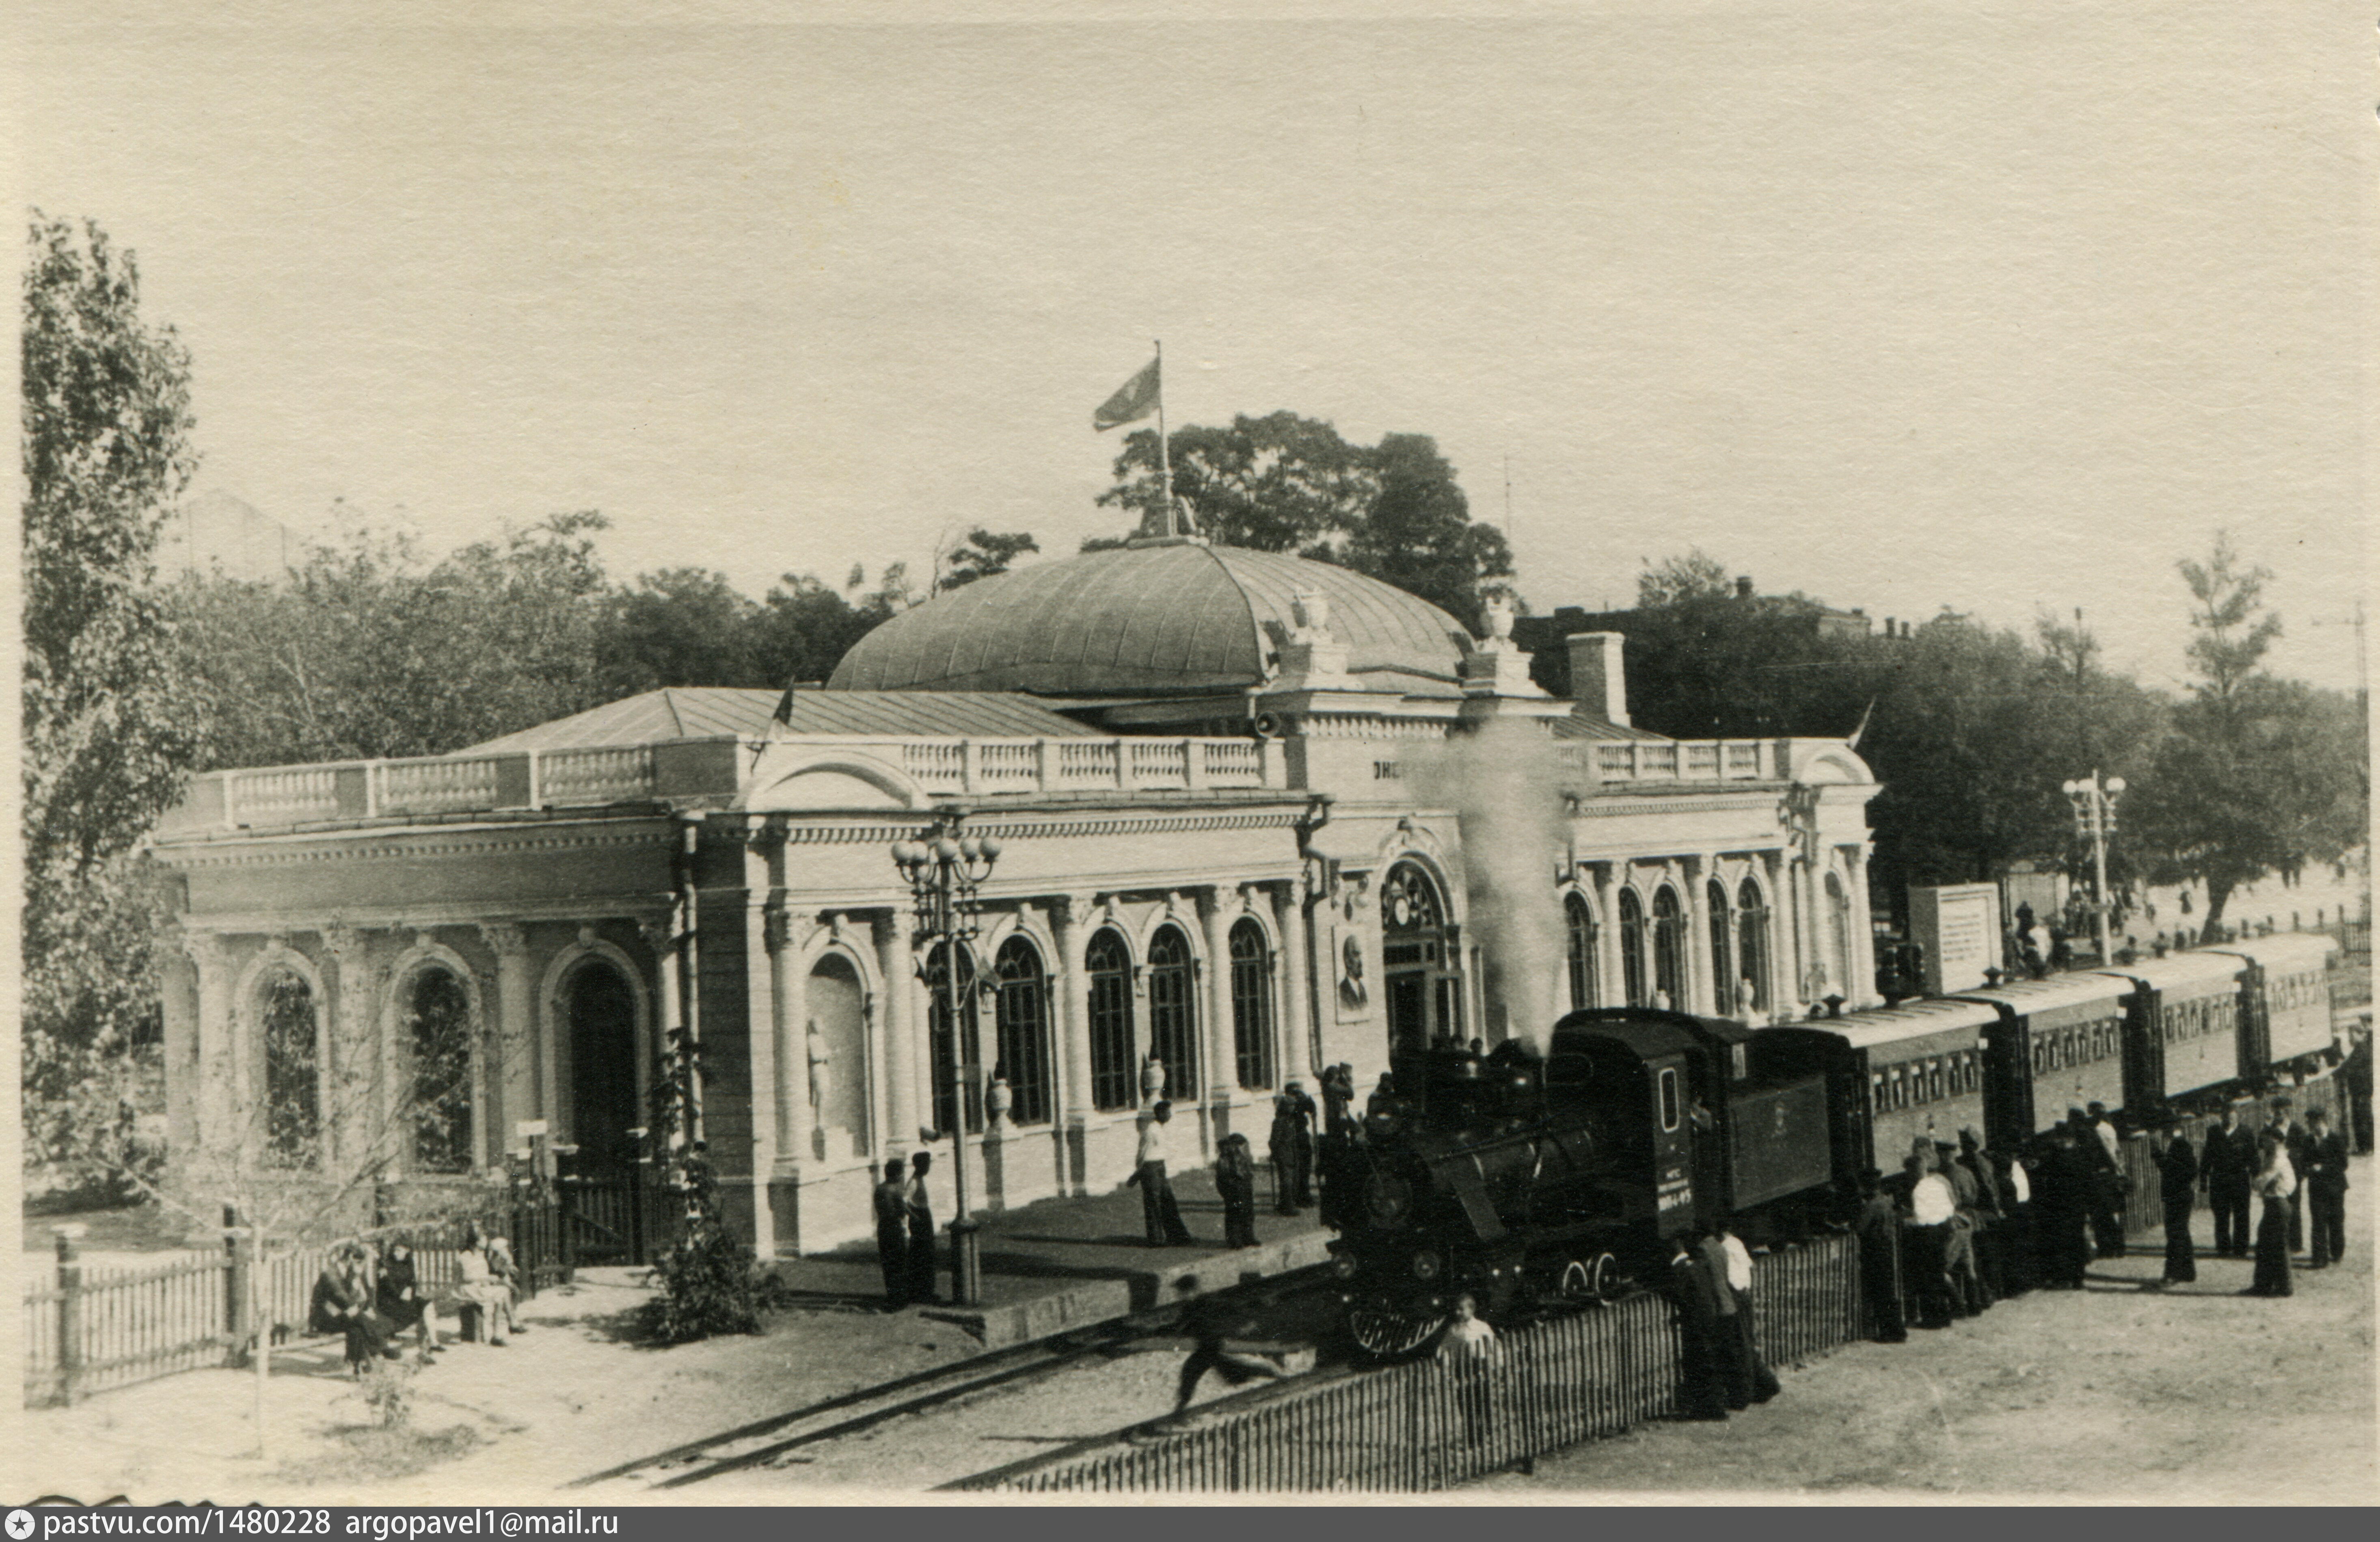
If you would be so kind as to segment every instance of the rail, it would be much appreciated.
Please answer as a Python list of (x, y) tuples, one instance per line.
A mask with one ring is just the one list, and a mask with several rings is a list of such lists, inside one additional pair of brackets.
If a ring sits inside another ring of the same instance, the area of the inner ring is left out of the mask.
[[(1308, 1491), (1340, 1489), (1427, 1491), (1450, 1487), (1596, 1437), (1617, 1434), (1673, 1410), (1677, 1402), (1677, 1343), (1671, 1311), (1662, 1297), (1639, 1294), (1609, 1308), (1547, 1319), (1504, 1334), (1497, 1359), (1481, 1367), (1416, 1361), (1305, 1390), (1293, 1386), (1204, 1421), (1177, 1436), (1023, 1471), (1011, 1466), (951, 1487), (1043, 1493)], [(1765, 1353), (1773, 1365), (1797, 1365), (1860, 1335), (1856, 1239), (1838, 1234), (1755, 1258), (1754, 1299)]]
[(1752, 740), (1572, 742), (1557, 746), (1557, 762), (1560, 769), (1583, 781), (1603, 783), (1790, 780), (1792, 740)]

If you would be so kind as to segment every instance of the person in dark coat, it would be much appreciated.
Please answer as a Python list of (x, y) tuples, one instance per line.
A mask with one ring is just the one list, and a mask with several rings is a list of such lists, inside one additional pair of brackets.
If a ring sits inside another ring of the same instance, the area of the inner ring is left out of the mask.
[(381, 1260), (375, 1300), (376, 1312), (390, 1324), (391, 1338), (409, 1328), (417, 1329), (419, 1336), (419, 1354), (423, 1364), (445, 1347), (438, 1340), (436, 1305), (419, 1280), (414, 1253), (409, 1242), (400, 1236), (387, 1243)]
[(1739, 1302), (1730, 1286), (1725, 1248), (1720, 1235), (1714, 1230), (1698, 1233), (1694, 1246), (1701, 1268), (1713, 1282), (1712, 1294), (1716, 1317), (1712, 1352), (1724, 1402), (1730, 1412), (1742, 1412), (1752, 1404), (1755, 1381), (1741, 1323)]
[(2122, 1199), (2126, 1184), (2117, 1158), (2113, 1126), (2107, 1120), (2104, 1105), (2094, 1102), (2087, 1111), (2070, 1110), (2070, 1120), (2076, 1127), (2077, 1144), (2093, 1173), (2086, 1194), (2087, 1213), (2096, 1257), (2124, 1257), (2126, 1250)]
[(1979, 1134), (1970, 1126), (1960, 1131), (1960, 1151), (1954, 1160), (1969, 1177), (1973, 1188), (1973, 1250), (1984, 1299), (1987, 1304), (2010, 1294), (2004, 1256), (2006, 1234), (2003, 1197), (1999, 1178), (1985, 1150)]
[(2261, 1163), (2251, 1186), (2262, 1204), (2255, 1243), (2255, 1269), (2252, 1284), (2242, 1294), (2285, 1298), (2292, 1293), (2289, 1251), (2287, 1241), (2288, 1221), (2297, 1184), (2294, 1171), (2287, 1154), (2285, 1139), (2277, 1129), (2268, 1126), (2259, 1138)]
[[(1202, 1294), (1190, 1302), (1184, 1324), (1193, 1341), (1193, 1350), (1181, 1369), (1174, 1414), (1177, 1417), (1186, 1412), (1201, 1380), (1211, 1370), (1221, 1376), (1229, 1386), (1240, 1386), (1261, 1376), (1284, 1380), (1288, 1373), (1279, 1366), (1252, 1354), (1232, 1353), (1228, 1341), (1238, 1323), (1234, 1309), (1226, 1302)], [(1177, 1283), (1177, 1290), (1194, 1292), (1197, 1282), (1186, 1278)]]
[(1231, 1248), (1254, 1247), (1257, 1242), (1255, 1228), (1256, 1200), (1256, 1166), (1247, 1136), (1236, 1133), (1225, 1136), (1219, 1149), (1215, 1180), (1223, 1210), (1226, 1246)]
[(2039, 1277), (2046, 1289), (2082, 1289), (2091, 1250), (2087, 1229), (2091, 1192), (2096, 1171), (2081, 1147), (2078, 1131), (2070, 1123), (2055, 1127), (2041, 1167), (2041, 1184), (2034, 1201)]
[(1732, 1318), (1737, 1333), (1742, 1388), (1752, 1403), (1764, 1403), (1775, 1398), (1782, 1388), (1760, 1351), (1753, 1295), (1755, 1274), (1750, 1250), (1723, 1219), (1714, 1228), (1714, 1239), (1718, 1246), (1718, 1268), (1734, 1308)]
[(401, 1354), (389, 1342), (391, 1326), (374, 1311), (372, 1293), (366, 1281), (361, 1246), (350, 1243), (337, 1250), (318, 1277), (312, 1290), (308, 1320), (310, 1329), (317, 1333), (344, 1335), (346, 1367), (359, 1377), (366, 1363), (376, 1356), (397, 1359)]
[(1854, 1224), (1859, 1248), (1863, 1298), (1875, 1339), (1892, 1344), (1906, 1342), (1908, 1336), (1901, 1295), (1900, 1258), (1900, 1214), (1891, 1193), (1884, 1186), (1879, 1171), (1868, 1168), (1859, 1179), (1862, 1206)]
[(935, 1228), (928, 1180), (932, 1153), (920, 1150), (910, 1160), (911, 1176), (904, 1193), (904, 1208), (908, 1234), (905, 1249), (909, 1282), (907, 1294), (909, 1302), (929, 1304), (937, 1301)]
[(2250, 1246), (2249, 1214), (2252, 1181), (2257, 1165), (2256, 1136), (2240, 1124), (2237, 1106), (2226, 1106), (2218, 1127), (2206, 1132), (2200, 1159), (2200, 1181), (2213, 1215), (2214, 1245), (2216, 1253), (2228, 1257), (2247, 1257)]
[(2347, 1091), (2354, 1149), (2359, 1154), (2369, 1154), (2374, 1150), (2374, 1137), (2373, 1111), (2374, 1069), (2374, 1054), (2372, 1031), (2367, 1026), (2351, 1030), (2351, 1047), (2341, 1067), (2340, 1075)]
[(1996, 1171), (2003, 1209), (2000, 1252), (2004, 1281), (2010, 1296), (2022, 1295), (2034, 1288), (2036, 1278), (2035, 1247), (2034, 1232), (2034, 1208), (2032, 1174), (2024, 1157), (1991, 1147), (1985, 1154)]
[(909, 1262), (907, 1255), (906, 1160), (896, 1156), (884, 1163), (882, 1182), (876, 1185), (873, 1196), (875, 1229), (888, 1310), (897, 1310), (907, 1304), (909, 1286)]
[(2198, 1162), (2190, 1140), (2179, 1128), (2165, 1131), (2166, 1143), (2157, 1154), (2165, 1236), (2165, 1256), (2161, 1283), (2193, 1282), (2196, 1277), (2191, 1222), (2196, 1195)]
[(1274, 1099), (1274, 1113), (1269, 1135), (1269, 1154), (1275, 1169), (1276, 1212), (1293, 1216), (1312, 1200), (1311, 1165), (1312, 1150), (1310, 1116), (1298, 1106), (1303, 1091), (1280, 1093)]
[(2309, 1134), (2307, 1162), (2301, 1180), (2311, 1215), (2311, 1269), (2320, 1269), (2344, 1260), (2345, 1206), (2349, 1162), (2348, 1143), (2343, 1133), (2331, 1129), (2326, 1111), (2315, 1108), (2308, 1113)]
[(1689, 1237), (1670, 1238), (1671, 1254), (1664, 1290), (1677, 1314), (1681, 1355), (1679, 1383), (1680, 1412), (1690, 1420), (1725, 1420), (1728, 1411), (1728, 1391), (1720, 1354), (1718, 1287)]

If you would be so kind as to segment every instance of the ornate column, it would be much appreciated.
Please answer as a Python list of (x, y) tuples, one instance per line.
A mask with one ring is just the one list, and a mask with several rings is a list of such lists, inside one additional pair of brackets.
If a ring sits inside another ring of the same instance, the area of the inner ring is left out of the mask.
[(1228, 933), (1232, 915), (1226, 903), (1234, 896), (1233, 889), (1207, 885), (1196, 892), (1196, 906), (1203, 931), (1206, 963), (1203, 1000), (1205, 1010), (1208, 1127), (1210, 1151), (1228, 1135), (1232, 1103), (1237, 1090), (1237, 1062), (1232, 1025)]
[(1309, 1075), (1319, 1075), (1311, 1040), (1309, 963), (1303, 910), (1307, 884), (1304, 874), (1270, 892), (1277, 931), (1282, 941), (1276, 984), (1282, 1010), (1277, 1014), (1276, 1076), (1282, 1086), (1303, 1069)]
[(1841, 845), (1848, 883), (1848, 899), (1851, 911), (1849, 946), (1853, 979), (1844, 984), (1843, 992), (1850, 1003), (1858, 1004), (1873, 1000), (1876, 974), (1874, 934), (1865, 858), (1864, 842)]
[(1794, 939), (1794, 898), (1791, 891), (1785, 853), (1780, 847), (1759, 852), (1767, 906), (1764, 990), (1772, 1023), (1786, 1019), (1789, 1002), (1798, 1000), (1799, 967)]
[(1707, 877), (1714, 868), (1715, 858), (1705, 854), (1682, 858), (1687, 926), (1685, 981), (1689, 1004), (1682, 1009), (1702, 1015), (1716, 1015), (1718, 989), (1712, 973), (1711, 922), (1707, 900)]
[(764, 944), (767, 952), (770, 995), (769, 1026), (772, 1058), (774, 1165), (778, 1172), (791, 1172), (816, 1154), (815, 1113), (809, 1096), (806, 977), (800, 972), (787, 912), (778, 905), (764, 911)]
[(1084, 969), (1085, 927), (1096, 911), (1093, 895), (1069, 894), (1057, 899), (1050, 907), (1053, 940), (1058, 955), (1053, 977), (1057, 998), (1056, 1028), (1059, 1038), (1058, 1122), (1062, 1134), (1062, 1188), (1070, 1193), (1084, 1193), (1087, 1182), (1087, 1127), (1092, 1111), (1087, 1018), (1087, 979)]
[(540, 1063), (550, 1056), (539, 1039), (532, 1011), (533, 985), (529, 971), (527, 929), (518, 922), (489, 922), (479, 925), (480, 935), (495, 958), (496, 1021), (489, 1040), (495, 1049), (490, 1081), (496, 1087), (500, 1119), (497, 1146), (508, 1150), (518, 1137), (514, 1133), (518, 1123), (546, 1114), (541, 1097)]
[(1597, 945), (1599, 956), (1597, 1005), (1625, 1004), (1626, 979), (1617, 905), (1619, 887), (1616, 864), (1607, 861), (1593, 864), (1592, 880), (1596, 894), (1597, 912)]
[(197, 1051), (198, 1079), (194, 1110), (200, 1153), (219, 1158), (228, 1155), (238, 1135), (232, 1124), (231, 1082), (233, 963), (226, 939), (214, 932), (185, 933), (182, 947), (194, 965), (197, 979)]
[(872, 918), (872, 935), (882, 988), (882, 1019), (889, 1136), (878, 1152), (880, 1159), (905, 1153), (916, 1142), (920, 1125), (919, 1097), (924, 1062), (917, 1052), (914, 1038), (918, 1031), (918, 1014), (915, 1012), (916, 982), (903, 913), (898, 908), (877, 912)]

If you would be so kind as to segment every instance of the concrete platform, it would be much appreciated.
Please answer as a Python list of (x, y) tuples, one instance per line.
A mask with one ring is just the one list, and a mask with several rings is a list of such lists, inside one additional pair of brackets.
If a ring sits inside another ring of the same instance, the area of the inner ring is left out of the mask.
[[(1174, 1191), (1196, 1245), (1153, 1248), (1145, 1242), (1139, 1190), (1129, 1186), (1106, 1195), (1043, 1200), (1022, 1208), (979, 1216), (983, 1278), (982, 1304), (964, 1308), (949, 1305), (948, 1231), (941, 1231), (937, 1285), (941, 1303), (908, 1306), (900, 1314), (958, 1325), (988, 1348), (999, 1348), (1149, 1310), (1159, 1305), (1322, 1264), (1330, 1236), (1310, 1207), (1293, 1219), (1269, 1209), (1269, 1183), (1259, 1180), (1257, 1247), (1229, 1250), (1220, 1246), (1221, 1208), (1208, 1172), (1196, 1170), (1174, 1180)], [(872, 1245), (859, 1245), (808, 1257), (776, 1260), (775, 1269), (800, 1297), (867, 1304), (883, 1300), (881, 1274)]]

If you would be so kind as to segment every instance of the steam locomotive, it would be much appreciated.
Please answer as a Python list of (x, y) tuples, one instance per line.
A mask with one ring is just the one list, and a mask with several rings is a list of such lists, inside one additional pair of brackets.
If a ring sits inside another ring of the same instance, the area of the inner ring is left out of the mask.
[(1726, 1220), (1752, 1242), (1788, 1240), (1848, 1214), (1862, 1169), (1893, 1172), (1921, 1135), (1947, 1140), (1972, 1126), (1998, 1149), (2020, 1151), (2076, 1105), (2098, 1100), (2135, 1124), (2219, 1104), (2274, 1079), (2317, 1071), (2333, 1050), (2325, 938), (2312, 934), (2258, 940), (2103, 971), (2068, 974), (1803, 1024), (1755, 1029), (1732, 1020), (1633, 1007), (1573, 1012), (1554, 1024), (1542, 1056), (1517, 1039), (1483, 1055), (1451, 1042), (1403, 1055), (1392, 1068), (1392, 1094), (1369, 1110), (1360, 1138), (1330, 1141), (1324, 1154), (1324, 1211), (1349, 1331), (1366, 1352), (1389, 1356), (1419, 1347), (1442, 1327), (1456, 1293), (1471, 1293), (1489, 1315), (1550, 1303), (1609, 1301), (1656, 1272), (1668, 1238)]

